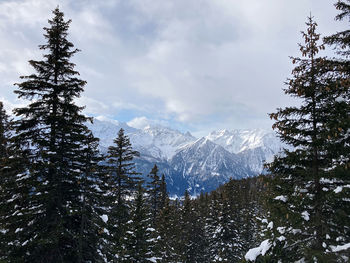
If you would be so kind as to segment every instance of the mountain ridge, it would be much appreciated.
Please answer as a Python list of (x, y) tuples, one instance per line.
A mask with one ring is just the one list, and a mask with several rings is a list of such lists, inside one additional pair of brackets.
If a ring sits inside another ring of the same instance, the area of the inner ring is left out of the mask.
[(273, 132), (261, 129), (241, 130), (225, 130), (214, 131), (203, 137), (197, 138), (188, 132), (184, 133), (166, 126), (149, 124), (141, 128), (134, 128), (123, 122), (101, 119), (94, 119), (94, 124), (88, 124), (95, 137), (100, 138), (100, 148), (102, 152), (106, 152), (116, 136), (120, 128), (124, 129), (130, 140), (134, 149), (140, 152), (140, 157), (135, 159), (136, 168), (146, 177), (155, 163), (159, 168), (159, 172), (165, 174), (170, 194), (182, 195), (185, 190), (195, 195), (202, 191), (207, 192), (216, 188), (230, 179), (239, 179), (258, 175), (263, 172), (263, 162), (272, 160), (273, 156), (279, 152), (284, 146)]

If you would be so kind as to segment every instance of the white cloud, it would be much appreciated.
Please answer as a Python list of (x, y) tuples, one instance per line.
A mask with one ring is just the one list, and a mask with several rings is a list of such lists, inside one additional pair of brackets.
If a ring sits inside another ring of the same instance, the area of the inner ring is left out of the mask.
[(159, 120), (153, 120), (148, 118), (144, 116), (140, 116), (142, 117), (136, 117), (131, 120), (127, 122), (127, 126), (128, 125), (131, 127), (139, 129), (143, 129), (148, 126), (164, 126), (168, 127), (169, 125), (169, 123), (165, 121)]
[(25, 106), (28, 105), (28, 102), (20, 99), (18, 99), (13, 102), (10, 101), (3, 97), (0, 97), (0, 101), (3, 102), (4, 108), (6, 111), (8, 115), (13, 115), (13, 113), (12, 111), (16, 108), (20, 108)]
[[(145, 115), (152, 119), (175, 120), (194, 129), (214, 129), (213, 125), (227, 128), (260, 126), (264, 123), (270, 124), (266, 112), (272, 112), (277, 107), (293, 103), (282, 91), (283, 83), (290, 73), (292, 66), (287, 56), (298, 55), (297, 43), (301, 41), (300, 31), (305, 28), (304, 22), (311, 11), (320, 25), (319, 31), (328, 34), (337, 30), (343, 24), (334, 22), (334, 17), (337, 12), (330, 2), (314, 0), (298, 0), (292, 1), (270, 0), (233, 1), (229, 0), (200, 0), (196, 1), (180, 0), (173, 1), (155, 0), (104, 1), (82, 0), (31, 0), (15, 1), (5, 0), (0, 3), (0, 75), (2, 81), (0, 88), (2, 96), (11, 102), (12, 83), (18, 81), (18, 75), (31, 73), (26, 60), (41, 57), (37, 45), (43, 43), (42, 28), (51, 16), (51, 10), (59, 4), (67, 19), (72, 18), (69, 37), (77, 47), (83, 50), (73, 58), (81, 77), (89, 82), (79, 103), (87, 105), (86, 112), (96, 115), (117, 116), (127, 111), (132, 112), (130, 118)], [(145, 121), (145, 117), (138, 117), (130, 122), (139, 125)]]
[(149, 125), (150, 123), (150, 122), (147, 118), (143, 116), (144, 117), (137, 117), (133, 119), (126, 123), (131, 127), (133, 127), (138, 129), (142, 129)]
[(113, 123), (114, 124), (119, 125), (119, 121), (109, 118), (103, 115), (98, 116), (94, 117), (96, 119), (100, 121), (104, 121)]
[(0, 4), (0, 21), (3, 23), (0, 23), (0, 27), (5, 27), (8, 25), (14, 25), (18, 26), (21, 25), (28, 26), (32, 27), (41, 24), (47, 20), (43, 14), (47, 14), (51, 13), (51, 10), (57, 6), (57, 1), (53, 0), (47, 0), (43, 1), (35, 0), (26, 0), (22, 1), (3, 1)]
[(81, 106), (85, 106), (85, 110), (87, 113), (94, 114), (106, 114), (107, 111), (108, 113), (109, 106), (106, 104), (102, 102), (95, 99), (90, 98), (85, 96), (83, 96), (76, 99), (77, 104)]

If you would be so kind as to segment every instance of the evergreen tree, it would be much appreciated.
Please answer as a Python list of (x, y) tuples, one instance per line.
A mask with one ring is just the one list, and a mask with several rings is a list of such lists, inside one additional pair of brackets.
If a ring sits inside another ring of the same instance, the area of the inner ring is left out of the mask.
[(0, 100), (0, 157), (1, 163), (3, 163), (8, 159), (9, 155), (8, 150), (9, 152), (9, 140), (11, 135), (10, 134), (10, 122), (9, 117), (6, 112), (4, 108), (3, 104)]
[[(259, 219), (266, 217), (266, 213), (262, 208), (262, 203), (260, 199), (262, 193), (261, 182), (261, 178), (249, 178), (237, 181), (232, 181), (235, 186), (235, 194), (228, 192), (227, 195), (234, 198), (231, 199), (231, 212), (234, 218), (234, 224), (237, 232), (236, 233), (234, 248), (236, 258), (242, 258), (252, 245), (257, 245), (261, 242), (260, 237)], [(229, 187), (230, 183), (227, 184)]]
[(205, 249), (204, 226), (200, 223), (198, 211), (194, 207), (189, 195), (188, 190), (185, 193), (183, 204), (181, 211), (181, 220), (180, 229), (181, 235), (180, 244), (179, 244), (181, 248), (180, 253), (180, 262), (204, 262), (208, 259), (205, 258)]
[(21, 183), (21, 181), (17, 181), (17, 175), (24, 173), (25, 169), (26, 159), (24, 153), (21, 155), (18, 146), (12, 140), (12, 135), (13, 131), (12, 126), (12, 121), (7, 114), (5, 110), (2, 102), (0, 102), (0, 262), (11, 261), (10, 255), (13, 255), (14, 248), (11, 244), (12, 241), (16, 239), (16, 235), (21, 228), (15, 227), (21, 225), (16, 223), (15, 218), (11, 216), (19, 207), (27, 205), (23, 201), (29, 188)]
[[(337, 184), (347, 182), (346, 171), (338, 173), (338, 169), (344, 166), (343, 162), (347, 163), (349, 156), (349, 145), (345, 142), (349, 140), (347, 121), (343, 122), (344, 118), (348, 119), (348, 106), (343, 111), (337, 104), (334, 89), (336, 89), (330, 73), (331, 63), (325, 59), (317, 56), (318, 51), (325, 47), (318, 44), (320, 35), (316, 33), (317, 25), (310, 16), (307, 22), (307, 31), (302, 33), (306, 44), (300, 46), (303, 58), (291, 58), (296, 65), (293, 71), (285, 93), (303, 100), (299, 107), (289, 107), (282, 109), (278, 109), (277, 113), (270, 114), (271, 118), (276, 120), (274, 126), (282, 141), (293, 146), (295, 150), (285, 150), (283, 155), (275, 158), (268, 167), (272, 174), (269, 197), (270, 222), (269, 226), (272, 230), (271, 249), (266, 257), (272, 262), (276, 262), (282, 259), (283, 262), (291, 262), (303, 259), (309, 262), (328, 262), (342, 259), (333, 253), (336, 244), (342, 244), (346, 239), (338, 239), (337, 237), (349, 236), (349, 230), (343, 213), (349, 212), (349, 203), (336, 196)], [(339, 225), (339, 216), (344, 221)], [(338, 207), (342, 213), (337, 213)], [(333, 132), (335, 127), (338, 132)]]
[[(89, 132), (85, 125), (88, 120), (81, 112), (83, 108), (76, 105), (73, 100), (80, 96), (86, 82), (78, 78), (79, 73), (74, 70), (75, 65), (70, 60), (78, 51), (67, 38), (71, 20), (65, 21), (63, 13), (57, 7), (53, 12), (54, 18), (48, 21), (50, 26), (44, 28), (46, 43), (39, 48), (44, 51), (43, 60), (29, 62), (36, 72), (28, 76), (22, 76), (23, 82), (15, 84), (19, 87), (15, 92), (19, 97), (30, 101), (29, 105), (13, 110), (19, 118), (15, 123), (16, 134), (14, 140), (22, 149), (22, 154), (28, 157), (28, 164), (25, 172), (17, 175), (17, 183), (22, 187), (17, 187), (15, 194), (21, 196), (20, 204), (12, 214), (11, 218), (16, 235), (12, 242), (12, 248), (8, 255), (16, 262), (54, 262), (79, 261), (81, 224), (81, 206), (82, 208), (80, 178), (85, 168), (84, 143)], [(88, 258), (93, 262), (97, 258)]]
[(165, 179), (165, 175), (163, 173), (161, 178), (160, 185), (160, 192), (159, 209), (162, 210), (164, 208), (168, 198), (169, 198), (168, 196), (167, 187)]
[[(340, 55), (342, 59), (337, 60), (338, 63), (343, 64), (347, 64), (346, 61), (349, 58), (350, 54), (349, 43), (350, 45), (350, 39), (349, 41), (350, 34), (349, 30), (344, 30), (327, 37), (324, 38), (326, 44), (330, 45), (335, 46), (336, 50), (336, 52)], [(350, 15), (350, 1), (348, 0), (338, 0), (336, 4), (335, 5), (336, 9), (340, 11), (340, 14), (337, 15), (336, 18), (337, 21), (341, 21), (349, 17)], [(343, 88), (347, 89), (346, 88), (345, 85), (343, 83)]]
[(124, 255), (122, 261), (129, 262), (155, 262), (157, 259), (155, 252), (155, 248), (157, 240), (157, 236), (151, 222), (152, 216), (149, 207), (146, 203), (144, 197), (144, 190), (140, 181), (133, 206), (131, 218), (127, 225), (127, 229), (125, 237), (125, 248)]
[(108, 231), (110, 234), (111, 252), (115, 257), (119, 258), (123, 256), (123, 250), (125, 249), (124, 238), (126, 231), (127, 231), (126, 224), (130, 219), (130, 201), (136, 191), (139, 179), (138, 174), (135, 170), (135, 164), (132, 162), (135, 156), (140, 156), (138, 152), (133, 150), (129, 137), (124, 134), (124, 130), (120, 129), (117, 137), (114, 141), (114, 144), (108, 148), (107, 163), (106, 169), (108, 174), (105, 182), (107, 194), (108, 214), (109, 222), (108, 227)]
[(209, 262), (240, 262), (247, 250), (254, 244), (258, 244), (260, 240), (258, 236), (258, 226), (256, 220), (264, 214), (260, 211), (258, 198), (260, 194), (258, 191), (258, 180), (254, 178), (238, 180), (232, 180), (210, 193), (208, 202), (209, 212), (205, 215), (206, 219), (206, 237), (208, 244), (208, 253)]
[(158, 175), (158, 168), (155, 164), (148, 176), (149, 177), (149, 181), (147, 184), (147, 192), (149, 196), (150, 207), (152, 216), (152, 223), (154, 227), (156, 225), (156, 221), (159, 213), (161, 201), (161, 183), (160, 179)]
[(159, 217), (157, 224), (157, 231), (159, 235), (157, 242), (157, 251), (159, 254), (160, 262), (178, 262), (180, 253), (179, 246), (181, 234), (179, 228), (181, 224), (179, 216), (179, 212), (177, 204), (172, 204), (170, 199), (166, 197), (164, 206), (160, 212)]
[[(336, 249), (339, 246), (350, 243), (350, 227), (349, 223), (350, 205), (349, 201), (350, 195), (350, 180), (349, 176), (350, 162), (350, 87), (350, 31), (346, 29), (325, 38), (324, 40), (326, 44), (334, 47), (339, 58), (334, 58), (329, 61), (330, 66), (329, 75), (330, 79), (328, 89), (332, 95), (328, 98), (327, 103), (330, 111), (327, 117), (328, 119), (329, 141), (327, 149), (329, 156), (332, 160), (334, 166), (330, 166), (330, 172), (334, 180), (328, 182), (327, 187), (332, 191), (333, 196), (328, 194), (327, 199), (328, 214), (338, 215), (328, 219), (329, 225), (333, 225), (329, 230), (329, 235), (331, 238), (331, 250), (339, 254), (339, 258), (343, 253), (345, 258), (350, 258), (350, 254), (349, 249)], [(345, 20), (350, 18), (350, 0), (339, 1), (335, 5), (336, 9), (341, 12), (335, 17), (337, 21)]]
[(103, 168), (98, 164), (102, 161), (102, 157), (99, 152), (98, 147), (98, 141), (90, 132), (84, 141), (85, 146), (82, 150), (85, 162), (84, 169), (78, 182), (80, 187), (80, 196), (82, 203), (80, 210), (81, 222), (79, 236), (79, 254), (78, 262), (87, 262), (91, 259), (94, 259), (94, 262), (104, 262), (108, 253), (106, 241), (107, 237), (105, 230), (107, 226), (108, 218), (107, 214), (108, 212), (105, 208), (104, 196), (103, 185), (105, 176)]
[(220, 228), (218, 224), (221, 208), (221, 204), (219, 199), (219, 195), (217, 191), (213, 191), (210, 195), (210, 197), (208, 201), (208, 215), (206, 219), (205, 226), (205, 231), (206, 237), (208, 244), (208, 246), (206, 254), (207, 254), (209, 258), (208, 259), (209, 262), (214, 262), (218, 260), (219, 258), (220, 241), (217, 233)]

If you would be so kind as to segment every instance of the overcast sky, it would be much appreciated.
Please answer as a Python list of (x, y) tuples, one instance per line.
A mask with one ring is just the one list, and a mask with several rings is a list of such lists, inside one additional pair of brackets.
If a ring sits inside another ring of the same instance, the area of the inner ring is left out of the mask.
[(333, 6), (335, 1), (317, 0), (155, 0), (0, 0), (0, 99), (10, 108), (22, 103), (13, 93), (14, 83), (19, 81), (19, 76), (33, 72), (26, 61), (41, 58), (41, 53), (37, 46), (44, 43), (42, 27), (47, 26), (47, 20), (52, 17), (51, 11), (58, 5), (65, 14), (65, 19), (72, 19), (69, 38), (82, 51), (74, 57), (77, 69), (88, 83), (79, 101), (86, 106), (86, 113), (93, 116), (102, 116), (127, 122), (136, 127), (142, 127), (148, 120), (170, 126), (183, 131), (189, 130), (195, 134), (204, 134), (209, 131), (218, 129), (255, 128), (269, 128), (271, 124), (266, 113), (294, 102), (283, 93), (284, 82), (290, 74), (292, 67), (289, 56), (299, 56), (298, 42), (302, 41), (300, 31), (305, 29), (306, 18), (311, 11), (319, 25), (318, 30), (323, 36), (345, 29), (343, 24), (333, 20), (337, 12)]

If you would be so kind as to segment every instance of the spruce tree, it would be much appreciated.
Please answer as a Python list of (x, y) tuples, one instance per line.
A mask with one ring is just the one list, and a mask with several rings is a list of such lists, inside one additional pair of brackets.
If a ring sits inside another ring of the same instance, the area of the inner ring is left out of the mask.
[[(281, 108), (275, 113), (270, 114), (270, 117), (276, 121), (273, 127), (277, 132), (282, 141), (294, 147), (294, 150), (285, 150), (283, 155), (275, 157), (274, 161), (267, 166), (273, 176), (270, 182), (269, 203), (270, 220), (269, 227), (272, 237), (269, 242), (273, 245), (265, 258), (273, 262), (280, 260), (284, 262), (293, 262), (299, 260), (305, 260), (309, 262), (328, 262), (342, 259), (334, 254), (336, 245), (344, 243), (349, 235), (349, 230), (344, 216), (349, 210), (349, 205), (337, 193), (337, 184), (342, 184), (347, 181), (346, 171), (338, 173), (338, 169), (344, 166), (348, 161), (349, 155), (347, 142), (349, 138), (347, 122), (342, 120), (349, 118), (348, 111), (338, 108), (336, 97), (335, 86), (330, 73), (331, 63), (324, 58), (317, 57), (317, 53), (324, 48), (322, 44), (317, 44), (321, 36), (315, 32), (317, 25), (310, 16), (307, 21), (307, 32), (302, 32), (305, 44), (300, 46), (303, 58), (292, 58), (293, 63), (297, 65), (292, 72), (292, 78), (288, 80), (288, 86), (284, 93), (301, 99), (301, 106)], [(342, 224), (338, 225), (341, 217)]]
[(168, 198), (169, 198), (168, 196), (167, 187), (166, 183), (165, 176), (163, 173), (161, 178), (160, 185), (160, 196), (159, 209), (162, 210), (164, 208)]
[(108, 215), (109, 220), (108, 227), (109, 237), (111, 245), (111, 250), (112, 258), (109, 260), (115, 260), (122, 257), (125, 250), (124, 238), (127, 230), (126, 224), (130, 219), (131, 202), (130, 201), (135, 194), (139, 180), (138, 174), (135, 170), (135, 165), (133, 162), (134, 157), (139, 156), (139, 153), (133, 149), (128, 136), (124, 134), (124, 130), (120, 129), (117, 137), (114, 141), (114, 145), (110, 146), (108, 149), (106, 170), (107, 174), (105, 181), (105, 189), (107, 197)]
[(210, 195), (208, 202), (208, 216), (206, 217), (205, 228), (206, 240), (207, 238), (208, 245), (206, 254), (209, 256), (209, 262), (213, 262), (218, 259), (219, 247), (220, 243), (219, 238), (217, 234), (218, 227), (218, 223), (221, 209), (220, 208), (221, 205), (219, 200), (219, 196), (217, 192), (218, 191), (213, 191)]
[(147, 184), (147, 191), (149, 198), (150, 207), (152, 216), (152, 223), (154, 227), (155, 227), (160, 208), (161, 200), (161, 182), (158, 173), (158, 168), (155, 164), (148, 176), (149, 177), (149, 181)]
[(145, 190), (142, 186), (141, 181), (138, 185), (136, 196), (132, 206), (132, 211), (130, 220), (127, 224), (127, 230), (124, 237), (125, 241), (125, 250), (123, 254), (122, 262), (141, 262), (139, 263), (148, 262), (155, 262), (157, 259), (155, 251), (155, 248), (157, 240), (157, 236), (155, 228), (152, 225), (152, 215), (150, 211), (150, 208), (147, 204), (144, 196)]
[(28, 187), (17, 180), (17, 175), (24, 173), (26, 161), (25, 155), (21, 153), (18, 145), (13, 142), (12, 137), (13, 133), (12, 124), (12, 120), (7, 114), (1, 101), (0, 104), (0, 262), (12, 261), (9, 255), (13, 255), (14, 248), (11, 243), (16, 240), (16, 236), (20, 228), (19, 229), (15, 218), (11, 216), (20, 206), (24, 206), (27, 204), (23, 200), (28, 192)]
[(179, 254), (180, 254), (179, 246), (181, 234), (179, 230), (179, 227), (181, 224), (179, 217), (179, 212), (178, 208), (176, 204), (172, 204), (170, 199), (166, 197), (164, 206), (160, 212), (159, 217), (157, 224), (157, 231), (159, 235), (157, 242), (157, 252), (159, 253), (160, 261), (165, 263), (168, 262), (177, 262), (180, 258)]
[(107, 228), (108, 218), (108, 212), (105, 206), (104, 189), (103, 185), (105, 176), (105, 171), (99, 164), (103, 159), (99, 152), (98, 145), (99, 140), (93, 136), (90, 131), (84, 142), (84, 147), (82, 149), (82, 153), (84, 157), (84, 168), (78, 181), (80, 188), (80, 198), (82, 203), (80, 207), (80, 214), (81, 220), (78, 244), (78, 262), (87, 262), (92, 259), (96, 262), (104, 262), (108, 254), (108, 244), (105, 242), (108, 236), (105, 230)]
[[(346, 29), (325, 38), (325, 44), (335, 48), (335, 51), (338, 57), (329, 60), (329, 76), (330, 80), (329, 91), (332, 95), (327, 102), (330, 112), (327, 117), (328, 118), (329, 142), (327, 149), (329, 153), (329, 158), (332, 158), (333, 164), (330, 172), (334, 177), (332, 181), (328, 181), (329, 190), (333, 190), (333, 196), (329, 196), (327, 204), (330, 213), (338, 215), (328, 222), (334, 227), (330, 228), (329, 234), (332, 238), (330, 250), (338, 254), (339, 258), (343, 254), (350, 259), (350, 254), (349, 249), (339, 249), (339, 246), (350, 243), (350, 227), (349, 223), (350, 205), (349, 199), (350, 197), (350, 137), (350, 59), (350, 31)], [(336, 17), (337, 21), (348, 20), (350, 17), (350, 0), (337, 1), (334, 7), (341, 12)]]
[[(344, 30), (324, 38), (325, 44), (334, 47), (338, 57), (328, 60), (329, 66), (329, 80), (330, 78), (328, 89), (332, 95), (327, 102), (329, 106), (330, 110), (328, 123), (328, 127), (330, 135), (328, 139), (330, 142), (328, 151), (332, 153), (331, 159), (333, 158), (338, 169), (346, 170), (350, 169), (350, 138), (349, 134), (350, 124), (350, 71), (350, 34), (349, 30)], [(336, 16), (336, 20), (340, 21), (350, 17), (350, 0), (338, 1), (334, 6), (341, 12)], [(341, 178), (345, 180), (343, 185), (347, 185), (346, 178)]]
[(204, 262), (208, 259), (205, 258), (205, 248), (204, 241), (205, 243), (204, 232), (204, 224), (201, 224), (200, 216), (197, 209), (195, 209), (194, 205), (190, 198), (188, 191), (185, 191), (184, 199), (183, 204), (181, 210), (181, 218), (180, 231), (181, 235), (180, 240), (180, 262)]
[[(57, 7), (53, 12), (53, 18), (48, 21), (49, 27), (44, 27), (46, 43), (39, 48), (44, 52), (43, 59), (39, 61), (29, 60), (30, 64), (36, 72), (28, 76), (21, 76), (22, 82), (17, 84), (16, 94), (20, 98), (29, 100), (29, 105), (13, 110), (18, 118), (14, 125), (16, 133), (14, 139), (15, 143), (21, 146), (22, 154), (28, 158), (25, 172), (17, 174), (17, 191), (16, 195), (20, 197), (19, 203), (11, 217), (16, 234), (12, 242), (12, 248), (7, 255), (16, 262), (65, 262), (70, 261), (79, 262), (81, 258), (81, 226), (82, 222), (81, 211), (82, 206), (80, 178), (85, 169), (84, 142), (89, 133), (85, 123), (89, 120), (81, 112), (83, 108), (76, 105), (74, 101), (82, 92), (86, 82), (78, 77), (79, 73), (75, 69), (75, 64), (71, 62), (71, 58), (79, 51), (68, 39), (68, 31), (71, 20), (65, 21), (63, 13)], [(87, 260), (96, 261), (95, 255)]]
[(0, 100), (0, 157), (1, 163), (4, 163), (9, 156), (8, 150), (9, 146), (10, 132), (10, 122), (9, 117), (6, 112), (4, 108), (3, 104)]

